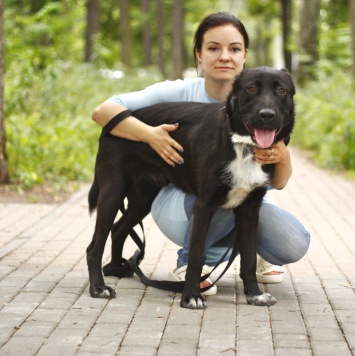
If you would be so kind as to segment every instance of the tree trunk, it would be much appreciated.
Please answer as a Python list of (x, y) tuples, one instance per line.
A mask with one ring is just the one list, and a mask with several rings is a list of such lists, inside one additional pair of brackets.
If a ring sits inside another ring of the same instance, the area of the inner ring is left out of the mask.
[(86, 40), (85, 53), (85, 62), (91, 62), (93, 59), (93, 51), (95, 35), (99, 32), (100, 20), (99, 11), (99, 0), (87, 0), (86, 9), (87, 7), (86, 35), (85, 42)]
[(4, 47), (4, 43), (3, 20), (4, 4), (3, 0), (0, 0), (0, 184), (7, 184), (10, 180), (9, 176), (7, 163), (6, 142), (5, 124), (4, 107)]
[(118, 0), (119, 10), (119, 30), (121, 41), (121, 56), (123, 64), (128, 67), (131, 67), (132, 63), (131, 58), (131, 43), (130, 39), (129, 18), (129, 5), (128, 0)]
[(166, 73), (166, 69), (165, 62), (166, 61), (165, 54), (164, 38), (165, 36), (165, 17), (164, 4), (164, 0), (158, 0), (158, 45), (159, 49), (158, 60), (158, 66), (161, 73), (165, 78)]
[(320, 0), (301, 0), (299, 19), (299, 34), (298, 38), (299, 52), (299, 66), (297, 76), (298, 82), (302, 85), (308, 79), (315, 79), (315, 66), (318, 60), (318, 29), (320, 6)]
[(184, 29), (183, 22), (183, 5), (182, 0), (173, 0), (173, 12), (172, 17), (173, 15), (172, 42), (172, 53), (173, 75), (174, 79), (181, 78), (183, 69), (183, 27)]
[(151, 53), (152, 45), (152, 40), (150, 22), (150, 1), (148, 0), (142, 0), (143, 23), (143, 28), (142, 26), (143, 32), (143, 64), (144, 66), (148, 66), (152, 64), (152, 57)]
[(285, 65), (285, 66), (291, 73), (292, 67), (292, 54), (290, 50), (289, 49), (289, 44), (291, 35), (292, 15), (292, 0), (282, 0), (282, 21), (283, 27), (282, 25), (283, 31), (283, 53)]
[(257, 16), (257, 24), (255, 29), (256, 33), (255, 38), (255, 42), (253, 47), (254, 49), (253, 55), (255, 59), (255, 63), (252, 63), (256, 66), (273, 66), (273, 56), (271, 55), (272, 37), (266, 33), (265, 28), (270, 28), (271, 24), (271, 20), (266, 16)]
[(351, 49), (352, 53), (352, 74), (355, 80), (355, 0), (350, 0), (350, 21), (351, 35), (352, 45)]

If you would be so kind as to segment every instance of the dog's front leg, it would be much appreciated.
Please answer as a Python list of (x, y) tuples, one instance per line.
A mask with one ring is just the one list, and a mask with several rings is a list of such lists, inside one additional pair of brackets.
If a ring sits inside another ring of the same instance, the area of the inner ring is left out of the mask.
[(262, 293), (258, 286), (256, 276), (256, 254), (257, 232), (259, 217), (259, 212), (263, 194), (264, 193), (257, 190), (251, 194), (241, 205), (234, 210), (235, 214), (237, 236), (239, 245), (241, 260), (241, 270), (240, 275), (243, 281), (244, 287), (244, 291), (248, 304), (263, 306), (270, 306), (276, 303), (276, 299), (268, 293)]
[(205, 242), (207, 233), (213, 213), (213, 209), (206, 207), (206, 204), (200, 202), (197, 197), (195, 202), (194, 211), (194, 220), (191, 234), (189, 250), (188, 266), (185, 281), (185, 286), (182, 294), (180, 306), (185, 308), (194, 309), (204, 309), (207, 305), (205, 298), (201, 295), (200, 286), (201, 274), (204, 261)]

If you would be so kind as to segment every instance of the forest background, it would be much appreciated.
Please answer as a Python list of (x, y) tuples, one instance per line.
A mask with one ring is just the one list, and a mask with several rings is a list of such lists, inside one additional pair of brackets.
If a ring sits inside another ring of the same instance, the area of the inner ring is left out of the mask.
[(247, 67), (268, 65), (278, 68), (285, 67), (289, 69), (297, 82), (297, 123), (292, 142), (308, 152), (321, 166), (346, 172), (353, 178), (355, 170), (355, 0), (193, 0), (189, 1), (175, 0), (52, 0), (0, 0), (0, 183), (12, 183), (19, 191), (39, 185), (46, 185), (59, 192), (92, 179), (100, 129), (90, 118), (95, 107), (114, 94), (138, 90), (159, 81), (180, 78), (184, 75), (195, 75), (192, 49), (194, 32), (202, 19), (211, 12), (230, 11), (242, 20), (248, 30), (251, 41)]

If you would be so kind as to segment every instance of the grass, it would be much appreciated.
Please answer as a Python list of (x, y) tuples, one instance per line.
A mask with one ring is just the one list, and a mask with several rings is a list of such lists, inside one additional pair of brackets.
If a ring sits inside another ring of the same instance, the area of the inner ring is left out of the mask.
[[(40, 75), (25, 70), (15, 78), (6, 77), (6, 110), (7, 148), (9, 169), (11, 178), (14, 183), (25, 189), (38, 184), (48, 184), (60, 187), (64, 186), (73, 181), (87, 181), (92, 179), (95, 158), (97, 150), (98, 139), (101, 129), (90, 119), (93, 109), (112, 95), (119, 93), (137, 90), (162, 79), (155, 71), (140, 71), (133, 73), (128, 73), (122, 78), (109, 78), (91, 66), (70, 67), (64, 63), (61, 67), (53, 68)], [(26, 80), (31, 75), (31, 81)]]
[(355, 94), (355, 87), (354, 82), (350, 76), (343, 72), (334, 70), (332, 74), (327, 76), (320, 76), (318, 81), (310, 83), (304, 88), (300, 88), (296, 96), (297, 120), (293, 140), (299, 147), (310, 152), (314, 160), (322, 167), (339, 170), (347, 172), (347, 176), (352, 177), (355, 171), (355, 113), (353, 101)]

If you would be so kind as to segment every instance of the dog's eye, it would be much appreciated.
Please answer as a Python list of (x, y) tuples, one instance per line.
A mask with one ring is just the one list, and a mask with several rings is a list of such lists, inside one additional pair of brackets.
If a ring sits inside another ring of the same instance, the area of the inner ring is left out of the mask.
[(278, 88), (277, 91), (278, 94), (282, 96), (283, 96), (287, 94), (287, 90), (283, 88)]
[(247, 87), (246, 90), (249, 94), (255, 94), (256, 92), (256, 88), (253, 86), (249, 86), (251, 87)]

